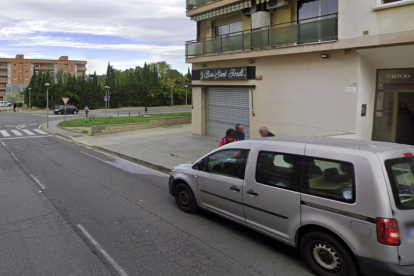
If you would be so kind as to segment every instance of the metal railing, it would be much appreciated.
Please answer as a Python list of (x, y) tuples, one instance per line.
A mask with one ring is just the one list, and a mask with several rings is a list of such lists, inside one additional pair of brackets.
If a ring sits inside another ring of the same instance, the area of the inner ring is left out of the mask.
[(199, 6), (218, 1), (222, 1), (220, 0), (186, 0), (186, 9), (189, 10)]
[(242, 31), (200, 40), (187, 41), (186, 44), (185, 54), (187, 58), (194, 57), (232, 53), (257, 50), (269, 49), (281, 47), (286, 47), (304, 44), (323, 42), (338, 40), (338, 13), (309, 18), (301, 20), (277, 24), (261, 28)]

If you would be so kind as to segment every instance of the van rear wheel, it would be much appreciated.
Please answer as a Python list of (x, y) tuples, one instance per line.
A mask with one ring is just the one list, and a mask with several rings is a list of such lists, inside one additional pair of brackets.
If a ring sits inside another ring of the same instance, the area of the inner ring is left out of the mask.
[(300, 247), (303, 258), (314, 271), (320, 276), (353, 276), (360, 275), (357, 267), (353, 259), (351, 254), (344, 245), (332, 236), (322, 232), (310, 232), (303, 237)]

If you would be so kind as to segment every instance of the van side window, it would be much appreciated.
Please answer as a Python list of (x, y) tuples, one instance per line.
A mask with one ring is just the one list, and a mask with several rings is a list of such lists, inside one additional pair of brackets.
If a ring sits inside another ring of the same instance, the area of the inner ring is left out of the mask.
[(225, 150), (217, 152), (207, 157), (208, 161), (206, 169), (205, 167), (205, 172), (222, 175), (235, 178), (244, 179), (247, 161), (248, 154), (248, 150), (233, 149), (229, 150)]
[(307, 179), (304, 181), (303, 192), (308, 194), (344, 202), (351, 203), (355, 202), (355, 182), (354, 167), (351, 163), (307, 157), (306, 162), (307, 165), (305, 170), (307, 173)]
[(256, 168), (256, 181), (259, 183), (268, 185), (292, 190), (296, 191), (300, 191), (303, 166), (303, 161), (304, 157), (299, 155), (284, 154), (282, 153), (264, 152), (259, 152)]

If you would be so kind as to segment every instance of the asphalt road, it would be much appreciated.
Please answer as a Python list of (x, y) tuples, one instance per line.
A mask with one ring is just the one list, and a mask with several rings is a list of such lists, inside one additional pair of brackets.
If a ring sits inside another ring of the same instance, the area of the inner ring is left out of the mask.
[[(0, 275), (299, 275), (313, 275), (302, 261), (297, 250), (215, 215), (202, 211), (193, 215), (181, 212), (168, 192), (167, 185), (168, 176), (102, 153), (83, 145), (51, 135), (27, 136), (2, 138), (0, 149), (0, 207), (2, 211), (0, 218)], [(44, 116), (16, 114), (0, 114), (0, 130), (31, 130), (44, 122)]]

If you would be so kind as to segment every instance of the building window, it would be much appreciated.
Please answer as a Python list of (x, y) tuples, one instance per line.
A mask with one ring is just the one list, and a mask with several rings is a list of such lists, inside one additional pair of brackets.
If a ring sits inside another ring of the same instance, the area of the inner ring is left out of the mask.
[(28, 70), (24, 71), (26, 72), (26, 74), (30, 72)]
[(28, 76), (27, 78), (26, 76), (25, 80), (29, 80)]
[(22, 62), (21, 64), (20, 62), (19, 66), (23, 66)]
[(14, 77), (13, 80), (16, 80), (16, 77)]
[(60, 67), (62, 67), (61, 63), (59, 66)]
[(19, 73), (23, 72), (21, 71), (23, 70), (19, 70)]
[[(306, 0), (299, 0), (298, 3), (298, 20), (303, 20), (299, 23), (303, 23), (308, 21), (302, 21), (305, 19), (310, 18), (322, 16), (329, 15), (329, 14), (338, 13), (338, 0), (316, 0), (312, 1)], [(317, 18), (313, 19), (308, 20), (311, 21), (320, 20)]]
[(16, 63), (14, 63), (13, 66), (16, 66)]
[(242, 22), (240, 21), (241, 22), (236, 22), (220, 26), (217, 26), (215, 29), (215, 34), (217, 38), (226, 37), (236, 35), (240, 35), (242, 31)]
[(73, 65), (70, 65), (70, 68), (73, 68)]
[(25, 64), (26, 67), (28, 67), (28, 64)]
[(22, 79), (22, 77), (18, 78), (21, 79)]
[(16, 73), (18, 71), (14, 70), (13, 69), (13, 73)]

